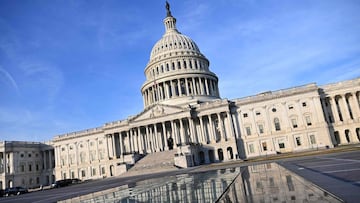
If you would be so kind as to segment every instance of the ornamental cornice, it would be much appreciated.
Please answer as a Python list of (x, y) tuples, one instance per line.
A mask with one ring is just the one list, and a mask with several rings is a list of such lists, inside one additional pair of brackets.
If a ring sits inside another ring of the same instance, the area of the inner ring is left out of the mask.
[(296, 87), (274, 91), (270, 91), (251, 96), (232, 100), (238, 105), (242, 105), (251, 104), (257, 102), (261, 102), (271, 100), (278, 99), (286, 97), (293, 96), (304, 93), (308, 93), (313, 92), (319, 94), (317, 85), (314, 83), (310, 84)]
[(66, 140), (71, 139), (77, 138), (84, 137), (91, 135), (102, 133), (104, 132), (104, 131), (103, 127), (96, 127), (98, 128), (94, 128), (81, 131), (74, 132), (60, 135), (54, 137), (53, 141), (54, 143), (57, 142)]

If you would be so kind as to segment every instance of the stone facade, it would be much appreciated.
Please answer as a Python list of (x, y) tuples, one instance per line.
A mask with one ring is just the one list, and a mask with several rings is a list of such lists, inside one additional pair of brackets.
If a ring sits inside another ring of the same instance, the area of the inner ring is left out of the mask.
[(48, 185), (55, 181), (54, 171), (55, 165), (55, 161), (54, 152), (53, 148), (50, 143), (27, 142), (15, 141), (5, 141), (0, 143), (0, 189), (4, 189), (8, 187), (18, 186), (22, 186), (28, 188), (33, 188), (38, 187), (41, 185)]
[[(360, 143), (360, 110), (359, 106), (360, 78), (322, 86), (311, 84), (281, 90), (265, 92), (260, 94), (243, 98), (229, 100), (221, 98), (218, 86), (218, 78), (209, 68), (209, 62), (193, 40), (176, 30), (176, 21), (168, 8), (166, 18), (164, 19), (165, 33), (152, 49), (150, 59), (145, 69), (146, 79), (141, 89), (145, 109), (138, 114), (123, 120), (106, 123), (99, 127), (78, 132), (55, 136), (51, 145), (54, 149), (55, 173), (56, 179), (74, 178), (93, 179), (119, 175), (125, 172), (139, 159), (151, 153), (170, 151), (175, 154), (175, 163), (182, 167), (225, 161), (244, 159), (260, 156), (267, 156), (281, 153), (328, 148), (345, 144)], [(18, 166), (5, 160), (14, 160), (13, 155), (2, 151), (2, 173), (8, 167), (18, 170)], [(16, 155), (22, 150), (13, 148)]]

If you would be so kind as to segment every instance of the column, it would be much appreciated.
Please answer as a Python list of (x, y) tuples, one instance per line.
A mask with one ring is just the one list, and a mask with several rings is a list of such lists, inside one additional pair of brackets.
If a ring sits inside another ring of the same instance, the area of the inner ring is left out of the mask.
[(113, 151), (112, 156), (115, 157), (116, 157), (116, 147), (115, 143), (116, 145), (115, 140), (115, 135), (113, 134), (111, 135), (112, 139), (112, 153)]
[(177, 146), (177, 144), (179, 144), (177, 133), (176, 123), (174, 119), (172, 122), (171, 120), (171, 126), (173, 135), (173, 139), (175, 147), (174, 148), (178, 147)]
[(209, 94), (212, 96), (214, 96), (213, 81), (212, 78), (211, 80), (210, 78), (209, 87)]
[(326, 101), (324, 101), (326, 98), (322, 99), (320, 99), (323, 111), (324, 111), (325, 117), (325, 122), (331, 123), (331, 121), (329, 119), (328, 107), (326, 105)]
[(208, 142), (205, 136), (204, 127), (203, 120), (202, 116), (199, 116), (200, 125), (201, 133), (200, 132), (201, 136), (201, 142), (207, 143)]
[(211, 117), (211, 113), (209, 116), (208, 114), (209, 126), (210, 126), (209, 131), (210, 136), (209, 138), (211, 143), (215, 143), (216, 141), (216, 140), (213, 123)]
[(346, 99), (345, 94), (343, 95), (341, 95), (341, 101), (339, 101), (340, 107), (343, 117), (343, 121), (349, 120), (351, 119), (348, 108), (346, 101)]
[[(234, 133), (234, 128), (233, 130), (234, 126), (233, 124), (232, 113), (231, 115), (230, 111), (226, 111), (227, 116), (228, 120), (228, 126), (229, 132), (228, 130), (230, 137), (231, 138), (235, 138)], [(227, 138), (229, 138), (228, 136)]]
[(158, 134), (157, 129), (157, 125), (155, 122), (154, 127), (154, 136), (153, 136), (155, 143), (155, 147), (156, 151), (159, 151), (160, 147), (159, 146)]
[(126, 132), (125, 130), (127, 140), (126, 141), (124, 147), (125, 145), (125, 153), (130, 153), (131, 151), (130, 135), (130, 134), (129, 130), (127, 130)]
[(196, 86), (195, 82), (195, 78), (192, 78), (192, 85), (193, 93), (191, 94), (196, 95), (197, 95)]
[(138, 149), (140, 154), (144, 152), (143, 141), (143, 137), (141, 133), (141, 127), (140, 125), (137, 129), (138, 137), (137, 136), (138, 142)]
[(226, 140), (225, 134), (224, 131), (224, 127), (221, 116), (221, 113), (217, 113), (218, 123), (219, 121), (220, 135), (220, 141), (223, 141), (224, 139)]
[(166, 124), (164, 121), (162, 124), (163, 132), (164, 140), (165, 144), (164, 142), (163, 147), (165, 147), (165, 150), (168, 150), (169, 149), (167, 140), (168, 138), (166, 132)]
[(178, 78), (177, 80), (177, 86), (179, 94), (179, 96), (182, 96), (181, 86), (181, 82)]
[(119, 132), (119, 138), (120, 152), (120, 156), (123, 157), (124, 153), (125, 149), (124, 151), (124, 145), (123, 141), (122, 132)]
[(335, 123), (340, 122), (340, 118), (338, 112), (336, 104), (335, 97), (333, 98), (334, 97), (329, 97), (329, 102), (332, 112), (334, 119), (334, 121)]
[(205, 91), (206, 95), (209, 95), (209, 91), (208, 82), (207, 78), (204, 78), (205, 87)]
[(187, 118), (189, 122), (190, 134), (190, 140), (191, 138), (190, 142), (194, 143), (198, 143), (198, 141), (195, 131), (194, 127), (194, 123), (193, 118), (192, 120), (189, 116), (189, 118)]
[(149, 135), (149, 126), (145, 126), (145, 130), (146, 134), (145, 133), (146, 141), (145, 139), (146, 152), (148, 153), (152, 152), (150, 150)]
[(172, 80), (170, 81), (171, 87), (172, 96), (170, 97), (174, 97), (175, 93), (174, 82)]
[[(46, 155), (46, 151), (45, 149), (42, 153), (43, 159), (43, 163), (45, 171), (47, 168)], [(26, 165), (25, 167), (27, 167)]]
[(180, 123), (180, 134), (181, 140), (180, 144), (183, 145), (187, 142), (186, 141), (184, 131), (183, 123), (182, 119), (179, 119)]
[(189, 95), (189, 90), (188, 81), (186, 77), (185, 80), (186, 93), (185, 93), (188, 97)]
[(201, 95), (202, 95), (206, 94), (204, 92), (205, 88), (203, 82), (202, 83), (202, 78), (199, 77), (200, 89)]
[(165, 84), (164, 89), (165, 87), (165, 98), (167, 99), (171, 98), (169, 96), (169, 85), (167, 80), (164, 84)]
[(349, 96), (349, 102), (352, 112), (354, 120), (360, 117), (360, 112), (359, 105), (356, 98), (356, 92), (354, 93), (350, 93), (352, 94), (350, 98)]

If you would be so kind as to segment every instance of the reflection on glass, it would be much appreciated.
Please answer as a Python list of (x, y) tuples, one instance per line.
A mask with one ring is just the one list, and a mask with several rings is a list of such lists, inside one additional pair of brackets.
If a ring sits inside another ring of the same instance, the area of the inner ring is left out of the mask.
[(270, 164), (265, 164), (241, 167), (241, 175), (239, 175), (220, 198), (217, 202), (225, 203), (232, 202), (260, 203), (273, 202), (312, 202), (316, 203), (320, 202), (324, 203), (329, 202), (342, 202), (299, 176), (274, 163), (268, 163)]
[(265, 164), (217, 170), (200, 173), (185, 174), (181, 175), (146, 180), (100, 192), (72, 199), (77, 202), (105, 202), (136, 203), (141, 202), (158, 203), (167, 202), (186, 203), (199, 202), (203, 203), (214, 202), (219, 202), (223, 203), (234, 202), (258, 203), (273, 202), (342, 202), (295, 174), (274, 163)]

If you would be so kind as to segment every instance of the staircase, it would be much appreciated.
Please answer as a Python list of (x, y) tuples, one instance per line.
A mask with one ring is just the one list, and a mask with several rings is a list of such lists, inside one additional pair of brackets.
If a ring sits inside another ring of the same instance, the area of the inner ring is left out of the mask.
[(134, 166), (127, 171), (126, 173), (122, 174), (122, 176), (132, 176), (136, 175), (153, 173), (166, 171), (173, 170), (177, 170), (178, 168), (174, 166), (174, 159), (175, 153), (178, 151), (174, 150), (168, 150), (170, 151), (157, 152), (146, 155), (145, 157), (136, 162)]

